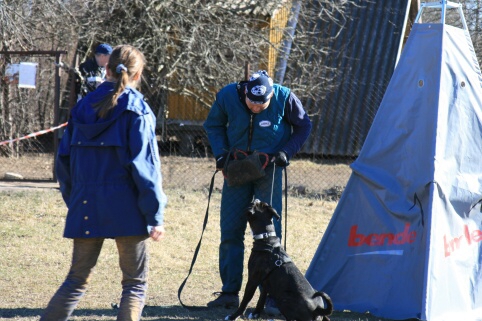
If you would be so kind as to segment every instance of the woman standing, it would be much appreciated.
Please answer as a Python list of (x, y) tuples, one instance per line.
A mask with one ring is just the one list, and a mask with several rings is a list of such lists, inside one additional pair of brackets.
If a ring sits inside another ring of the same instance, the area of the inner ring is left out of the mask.
[(64, 237), (73, 239), (73, 256), (70, 270), (64, 282), (50, 301), (41, 320), (67, 320), (84, 294), (105, 239), (110, 238), (115, 240), (119, 256), (119, 263), (122, 274), (122, 295), (117, 320), (139, 320), (144, 305), (147, 287), (148, 257), (146, 242), (149, 236), (156, 241), (164, 237), (163, 216), (167, 200), (162, 188), (159, 156), (155, 132), (155, 117), (142, 95), (135, 88), (140, 80), (145, 62), (143, 54), (137, 49), (128, 45), (121, 45), (112, 51), (106, 70), (106, 81), (80, 101), (72, 110), (70, 120), (59, 147), (56, 164), (56, 171), (62, 195), (68, 209)]

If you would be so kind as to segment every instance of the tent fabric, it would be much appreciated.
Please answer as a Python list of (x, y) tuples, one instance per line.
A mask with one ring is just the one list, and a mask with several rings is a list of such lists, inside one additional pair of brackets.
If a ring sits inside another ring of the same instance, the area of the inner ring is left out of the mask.
[(469, 35), (466, 30), (443, 24), (427, 24), (415, 23), (358, 158), (351, 166), (352, 174), (309, 267), (305, 275), (315, 289), (322, 290), (332, 297), (336, 311), (349, 310), (397, 320), (412, 318), (434, 321), (459, 320), (469, 321), (482, 320), (482, 259), (481, 255), (482, 225), (480, 203), (482, 196), (482, 78)]

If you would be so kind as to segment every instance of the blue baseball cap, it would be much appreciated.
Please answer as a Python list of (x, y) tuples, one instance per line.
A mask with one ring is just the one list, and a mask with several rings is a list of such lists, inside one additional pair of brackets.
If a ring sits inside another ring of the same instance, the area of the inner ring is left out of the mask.
[(112, 47), (109, 45), (105, 43), (102, 43), (97, 46), (95, 50), (95, 54), (101, 54), (110, 55), (112, 52)]
[(252, 103), (257, 104), (264, 104), (271, 98), (271, 94), (273, 90), (273, 80), (269, 76), (265, 70), (260, 70), (252, 74), (247, 84), (247, 94), (246, 92), (247, 97)]

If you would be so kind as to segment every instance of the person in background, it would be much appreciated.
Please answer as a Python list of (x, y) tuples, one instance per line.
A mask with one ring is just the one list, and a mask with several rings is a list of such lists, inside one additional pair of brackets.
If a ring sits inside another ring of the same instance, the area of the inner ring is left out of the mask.
[[(208, 307), (225, 307), (230, 308), (239, 306), (239, 292), (242, 282), (244, 254), (244, 237), (247, 224), (247, 219), (244, 213), (253, 198), (269, 203), (281, 216), (282, 208), (282, 170), (289, 165), (289, 161), (300, 149), (310, 134), (311, 122), (300, 101), (289, 88), (274, 83), (265, 70), (260, 70), (252, 75), (249, 80), (227, 85), (218, 92), (204, 125), (216, 162), (216, 168), (221, 171), (234, 151), (241, 150), (248, 154), (254, 151), (263, 152), (269, 155), (270, 163), (265, 169), (265, 176), (240, 186), (229, 186), (225, 178), (222, 193), (220, 216), (221, 242), (219, 248), (219, 269), (222, 282), (222, 292), (214, 292), (219, 296), (207, 304)], [(273, 300), (268, 297), (265, 310), (269, 314), (280, 314)], [(281, 239), (281, 220), (274, 222), (277, 236)]]
[(79, 70), (81, 75), (83, 79), (77, 79), (76, 89), (78, 100), (84, 97), (90, 92), (94, 90), (105, 80), (106, 70), (106, 66), (109, 60), (109, 58), (112, 52), (112, 48), (109, 44), (103, 43), (97, 46), (94, 53), (94, 57), (89, 58), (79, 65)]
[(155, 133), (155, 116), (139, 91), (135, 89), (140, 80), (145, 63), (144, 56), (137, 48), (127, 45), (114, 47), (107, 66), (106, 81), (74, 106), (67, 128), (60, 143), (55, 166), (62, 196), (68, 208), (63, 237), (73, 239), (73, 255), (70, 270), (65, 280), (51, 299), (40, 320), (67, 320), (86, 291), (103, 244), (106, 239), (114, 239), (118, 250), (119, 264), (122, 273), (122, 294), (117, 319), (121, 321), (139, 320), (146, 299), (148, 264), (147, 238), (157, 241), (163, 238), (165, 234), (163, 219), (167, 199), (162, 188), (161, 166)]

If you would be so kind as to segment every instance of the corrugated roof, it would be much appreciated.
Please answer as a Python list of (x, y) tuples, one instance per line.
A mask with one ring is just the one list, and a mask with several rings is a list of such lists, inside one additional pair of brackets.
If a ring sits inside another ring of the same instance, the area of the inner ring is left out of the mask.
[(333, 48), (342, 54), (329, 56), (324, 63), (328, 66), (342, 71), (335, 79), (336, 89), (327, 94), (321, 101), (311, 101), (306, 104), (313, 123), (312, 133), (300, 153), (319, 155), (348, 156), (356, 156), (360, 151), (394, 70), (403, 30), (407, 7), (407, 0), (394, 0), (374, 1), (354, 0), (345, 13), (348, 18), (334, 17), (348, 21), (341, 30), (336, 24), (320, 20), (320, 30), (324, 30), (332, 36), (340, 31), (339, 36), (333, 41)]
[(288, 0), (273, 0), (269, 1), (253, 0), (227, 0), (223, 1), (219, 1), (214, 4), (215, 6), (230, 10), (237, 13), (241, 14), (252, 15), (271, 16), (274, 12), (285, 4), (289, 2)]

